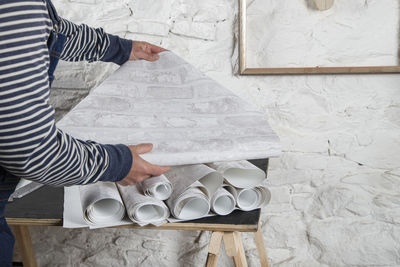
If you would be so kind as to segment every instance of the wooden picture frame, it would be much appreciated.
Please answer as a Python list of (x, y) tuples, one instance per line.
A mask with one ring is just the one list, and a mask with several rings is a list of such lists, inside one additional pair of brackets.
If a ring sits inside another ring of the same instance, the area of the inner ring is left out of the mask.
[(300, 74), (369, 74), (376, 73), (374, 74), (391, 73), (400, 73), (400, 66), (362, 66), (340, 67), (300, 67), (258, 68), (248, 68), (246, 65), (246, 18), (247, 0), (239, 0), (239, 75), (255, 75)]

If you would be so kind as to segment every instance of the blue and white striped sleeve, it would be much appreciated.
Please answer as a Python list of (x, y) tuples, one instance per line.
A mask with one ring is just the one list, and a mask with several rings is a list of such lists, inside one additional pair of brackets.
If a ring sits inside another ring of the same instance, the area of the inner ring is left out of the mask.
[(131, 167), (132, 161), (132, 156), (128, 147), (124, 145), (105, 145), (73, 138), (55, 127), (54, 110), (49, 103), (49, 54), (47, 46), (47, 42), (52, 25), (48, 15), (46, 4), (41, 0), (9, 0), (0, 2), (0, 168), (18, 177), (39, 182), (45, 184), (56, 186), (91, 183), (98, 181), (119, 181), (127, 175)]
[(132, 41), (109, 34), (105, 33), (102, 28), (93, 28), (84, 24), (78, 25), (60, 17), (59, 32), (63, 34), (67, 37), (60, 59), (68, 61), (87, 61), (91, 62), (96, 61), (113, 62), (119, 65), (121, 65), (126, 62), (129, 58), (132, 46)]

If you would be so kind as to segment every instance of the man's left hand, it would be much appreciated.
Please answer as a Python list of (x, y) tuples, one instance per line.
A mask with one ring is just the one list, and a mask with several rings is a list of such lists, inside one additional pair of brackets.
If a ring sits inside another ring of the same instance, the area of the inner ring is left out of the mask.
[(162, 52), (163, 51), (167, 51), (167, 50), (161, 47), (156, 46), (146, 42), (140, 41), (132, 41), (132, 49), (130, 55), (129, 60), (135, 60), (142, 59), (150, 61), (154, 61), (159, 59), (159, 57), (158, 53)]

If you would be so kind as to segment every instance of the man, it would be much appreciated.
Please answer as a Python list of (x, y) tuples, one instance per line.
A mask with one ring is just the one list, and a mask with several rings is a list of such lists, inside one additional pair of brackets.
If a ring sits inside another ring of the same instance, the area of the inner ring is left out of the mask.
[(85, 25), (76, 25), (62, 18), (58, 17), (50, 0), (9, 0), (0, 2), (0, 266), (11, 266), (14, 238), (4, 218), (4, 210), (9, 196), (14, 190), (19, 178), (23, 178), (54, 186), (94, 183), (98, 181), (110, 181), (128, 185), (134, 184), (152, 176), (156, 176), (166, 172), (170, 168), (153, 165), (143, 160), (139, 155), (152, 150), (152, 144), (142, 144), (134, 146), (100, 144), (92, 141), (78, 140), (56, 128), (54, 118), (54, 110), (49, 104), (49, 89), (54, 78), (53, 73), (59, 59), (71, 61), (98, 61), (113, 62), (120, 65), (129, 60), (143, 59), (153, 61), (158, 59), (158, 53), (165, 49), (143, 42), (131, 41), (107, 34), (100, 28), (91, 28)]

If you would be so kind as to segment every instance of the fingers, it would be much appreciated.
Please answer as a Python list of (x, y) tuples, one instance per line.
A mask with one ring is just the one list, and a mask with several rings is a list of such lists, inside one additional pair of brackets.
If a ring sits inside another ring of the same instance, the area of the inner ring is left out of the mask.
[(152, 177), (151, 175), (147, 174), (143, 174), (136, 176), (136, 182), (139, 183), (148, 178)]
[(134, 179), (130, 178), (121, 180), (122, 181), (116, 182), (119, 184), (123, 186), (127, 186), (134, 185), (143, 181), (144, 180), (149, 178), (153, 176), (146, 174), (147, 175), (142, 174), (140, 175), (136, 175)]
[(153, 176), (159, 176), (164, 173), (168, 172), (170, 169), (170, 167), (161, 166), (149, 164), (150, 165), (149, 168), (149, 174), (151, 174)]
[(151, 61), (155, 61), (159, 59), (159, 55), (158, 55), (154, 53), (142, 53), (142, 55), (143, 56), (139, 57), (145, 60)]
[(133, 53), (132, 59), (136, 60), (137, 59), (142, 59), (150, 61), (154, 61), (160, 58), (159, 57), (157, 54), (145, 51), (144, 49), (141, 50), (137, 51)]
[[(139, 168), (139, 172), (144, 174), (147, 175), (158, 176), (166, 172), (171, 168), (164, 166), (162, 166), (154, 165), (148, 162), (139, 156), (137, 156), (134, 160), (136, 164), (143, 166), (141, 167), (143, 168)], [(136, 154), (141, 155), (139, 154), (144, 154), (150, 152), (153, 148), (153, 144), (149, 143), (142, 143), (144, 144), (140, 144), (133, 146), (131, 146)]]
[(150, 152), (153, 148), (153, 144), (149, 143), (142, 143), (144, 144), (139, 144), (134, 146), (134, 149), (137, 154), (144, 154)]
[(132, 49), (130, 57), (130, 60), (144, 59), (145, 60), (151, 61), (155, 61), (159, 59), (159, 57), (158, 53), (165, 51), (167, 51), (167, 49), (145, 42), (137, 41), (133, 41), (132, 44)]
[(120, 184), (118, 185), (126, 186), (131, 185), (125, 180), (127, 179), (124, 179), (116, 183)]
[(164, 167), (152, 164), (144, 160), (139, 154), (149, 153), (153, 149), (153, 145), (150, 143), (144, 143), (136, 145), (132, 146), (129, 146), (132, 154), (132, 159), (133, 159), (131, 168), (127, 176), (121, 181), (118, 183), (123, 186), (133, 185), (146, 179), (152, 176), (159, 176), (165, 172), (169, 171), (170, 167)]
[(152, 53), (159, 53), (165, 51), (169, 51), (166, 49), (155, 45), (149, 44), (150, 45), (150, 49)]

